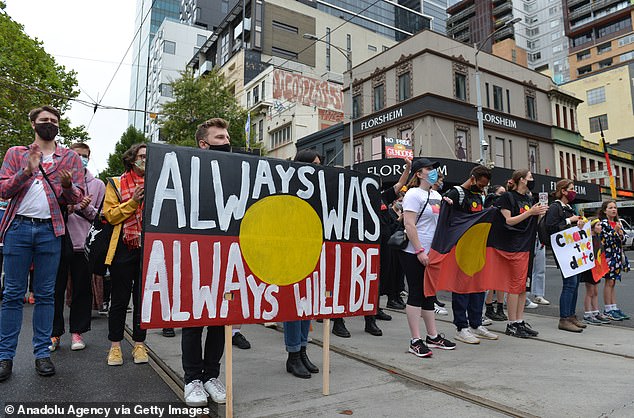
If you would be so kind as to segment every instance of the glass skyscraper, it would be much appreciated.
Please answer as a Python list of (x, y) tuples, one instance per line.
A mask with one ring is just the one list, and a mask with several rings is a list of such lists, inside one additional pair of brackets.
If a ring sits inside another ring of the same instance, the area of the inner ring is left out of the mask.
[(138, 31), (133, 44), (129, 108), (137, 110), (129, 112), (128, 120), (129, 124), (146, 133), (145, 120), (146, 101), (149, 57), (149, 49), (159, 27), (165, 18), (179, 20), (180, 12), (180, 0), (137, 0), (135, 27)]

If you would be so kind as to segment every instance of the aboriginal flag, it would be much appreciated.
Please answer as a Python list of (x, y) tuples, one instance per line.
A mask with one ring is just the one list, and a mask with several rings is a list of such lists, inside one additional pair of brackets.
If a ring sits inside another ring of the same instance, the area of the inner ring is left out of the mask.
[(424, 284), (425, 296), (432, 296), (440, 289), (463, 294), (481, 292), (488, 290), (498, 290), (517, 294), (526, 290), (527, 279), (532, 262), (532, 253), (536, 235), (536, 222), (533, 216), (523, 229), (506, 225), (505, 219), (497, 208), (490, 208), (478, 213), (466, 213), (455, 209), (450, 205), (443, 203), (439, 217), (438, 225), (429, 254), (429, 263), (425, 270)]
[(593, 244), (593, 249), (595, 257), (595, 267), (591, 269), (593, 279), (596, 284), (609, 272), (609, 266), (607, 262), (601, 241), (595, 234), (592, 238)]

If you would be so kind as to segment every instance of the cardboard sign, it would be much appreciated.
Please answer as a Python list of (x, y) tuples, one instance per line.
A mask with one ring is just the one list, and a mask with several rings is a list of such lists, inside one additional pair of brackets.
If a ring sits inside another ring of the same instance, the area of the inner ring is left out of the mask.
[(375, 314), (377, 308), (380, 224), (377, 210), (380, 204), (379, 183), (375, 177), (348, 170), (244, 155), (148, 143), (143, 226), (142, 328), (152, 328), (239, 324)]
[(411, 139), (407, 138), (402, 139), (398, 138), (389, 138), (385, 137), (384, 140), (385, 158), (413, 158), (413, 148)]
[(559, 264), (563, 276), (568, 277), (591, 269), (595, 267), (595, 254), (593, 248), (590, 223), (588, 221), (581, 230), (575, 226), (551, 235), (551, 245), (555, 256)]

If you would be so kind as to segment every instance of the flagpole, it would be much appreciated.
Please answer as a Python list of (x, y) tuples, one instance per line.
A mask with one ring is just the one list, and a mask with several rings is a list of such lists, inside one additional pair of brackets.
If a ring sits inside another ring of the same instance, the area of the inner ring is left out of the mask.
[(602, 127), (601, 121), (602, 120), (598, 119), (599, 124), (601, 136), (601, 140), (607, 167), (609, 179), (611, 194), (612, 199), (617, 200), (617, 194), (616, 190), (615, 179), (612, 172), (610, 160), (608, 150), (605, 141), (604, 133)]

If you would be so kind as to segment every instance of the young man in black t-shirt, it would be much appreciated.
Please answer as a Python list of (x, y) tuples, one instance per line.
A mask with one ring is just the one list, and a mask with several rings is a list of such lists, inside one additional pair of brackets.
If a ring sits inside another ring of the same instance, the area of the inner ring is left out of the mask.
[[(452, 308), (454, 319), (454, 324), (457, 328), (456, 339), (467, 344), (480, 344), (480, 339), (497, 340), (498, 336), (485, 328), (482, 324), (482, 313), (485, 297), (485, 292), (462, 294), (453, 292), (452, 297)], [(444, 198), (446, 202), (452, 204), (455, 209), (468, 213), (481, 212), (484, 208), (484, 190), (488, 185), (491, 179), (491, 170), (485, 166), (479, 165), (472, 169), (469, 179), (460, 186), (456, 186), (445, 193)]]

